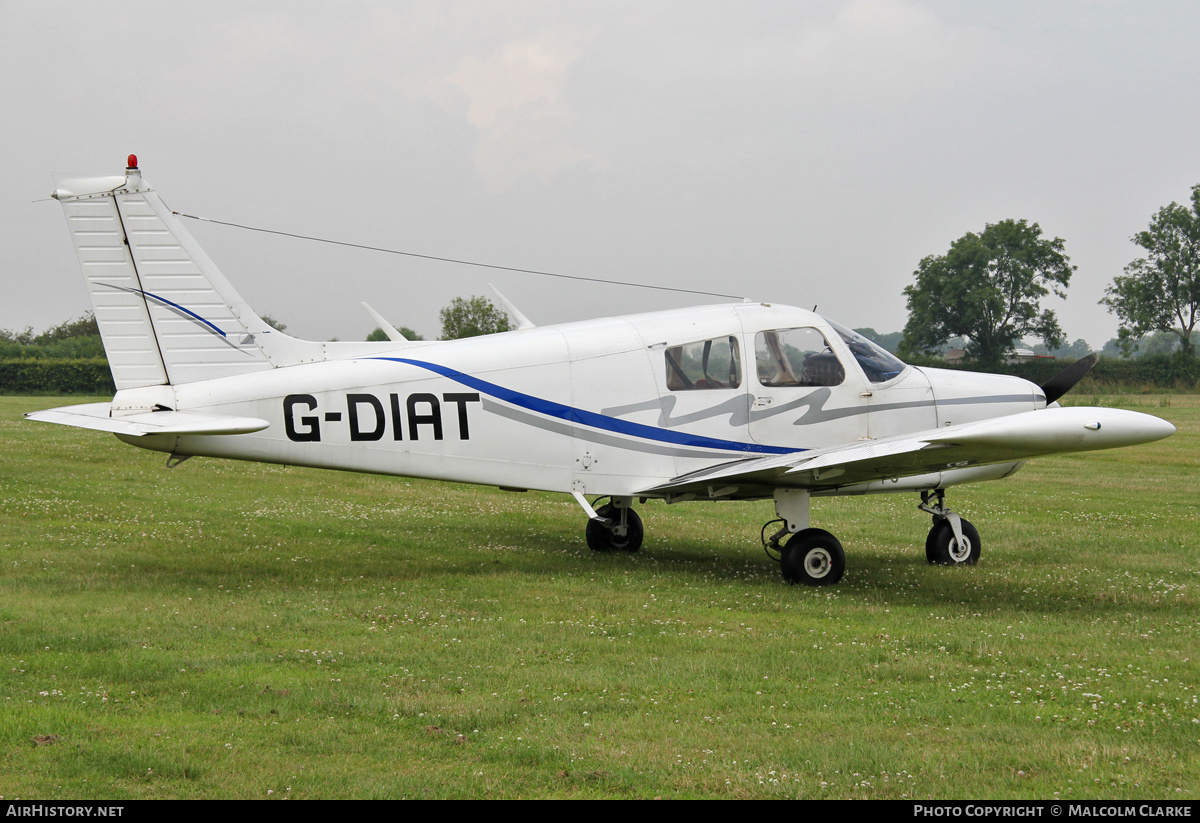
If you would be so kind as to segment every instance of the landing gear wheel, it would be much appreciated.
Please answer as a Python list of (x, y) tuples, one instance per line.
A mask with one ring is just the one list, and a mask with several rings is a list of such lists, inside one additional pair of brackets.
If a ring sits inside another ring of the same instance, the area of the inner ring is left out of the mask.
[(641, 518), (633, 508), (625, 508), (626, 522), (626, 531), (624, 535), (618, 535), (612, 530), (621, 523), (622, 510), (610, 503), (597, 510), (599, 517), (610, 519), (615, 526), (611, 527), (590, 519), (586, 526), (586, 542), (590, 549), (600, 552), (615, 551), (637, 552), (643, 541), (644, 531)]
[(960, 520), (960, 526), (963, 537), (962, 545), (956, 540), (950, 523), (946, 518), (938, 521), (930, 531), (926, 541), (926, 553), (928, 562), (932, 564), (957, 566), (962, 565), (973, 565), (978, 562), (981, 554), (981, 540), (978, 532), (970, 522), (964, 519)]
[(926, 559), (929, 564), (937, 564), (936, 547), (936, 538), (939, 532), (939, 527), (944, 526), (949, 529), (949, 522), (943, 519), (934, 518), (933, 525), (927, 536), (925, 544)]
[(832, 585), (841, 580), (845, 570), (845, 553), (839, 541), (827, 531), (815, 528), (803, 529), (791, 537), (783, 547), (781, 561), (781, 569), (784, 579), (790, 584), (802, 583), (812, 586)]

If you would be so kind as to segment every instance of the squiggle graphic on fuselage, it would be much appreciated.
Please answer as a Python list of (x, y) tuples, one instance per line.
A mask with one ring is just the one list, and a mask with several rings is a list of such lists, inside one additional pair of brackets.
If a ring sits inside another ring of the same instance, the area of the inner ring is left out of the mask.
[(832, 395), (830, 388), (821, 387), (801, 397), (767, 409), (751, 410), (755, 397), (748, 393), (731, 398), (709, 407), (677, 416), (672, 414), (678, 399), (673, 395), (633, 404), (602, 409), (601, 414), (619, 416), (642, 411), (658, 409), (660, 413), (658, 426), (671, 428), (729, 414), (729, 426), (742, 426), (802, 408), (807, 409), (791, 423), (796, 426), (813, 425), (854, 416), (893, 410), (952, 405), (971, 405), (1030, 402), (1029, 395), (996, 395), (983, 397), (955, 398), (941, 400), (927, 399), (828, 409), (824, 407)]
[(815, 390), (802, 397), (769, 409), (751, 411), (755, 397), (747, 393), (730, 398), (711, 407), (675, 416), (673, 412), (678, 398), (673, 395), (633, 404), (602, 409), (601, 414), (619, 416), (640, 411), (658, 409), (660, 413), (658, 423), (659, 427), (672, 428), (729, 414), (729, 426), (739, 427), (803, 407), (809, 407), (795, 424), (818, 422), (854, 414), (865, 413), (866, 409), (842, 409), (825, 411), (823, 407), (832, 394), (829, 388), (824, 387)]

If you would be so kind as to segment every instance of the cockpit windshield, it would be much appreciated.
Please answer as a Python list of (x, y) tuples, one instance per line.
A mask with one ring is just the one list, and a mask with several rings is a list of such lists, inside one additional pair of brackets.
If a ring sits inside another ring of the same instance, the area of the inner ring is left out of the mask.
[(870, 382), (881, 383), (892, 380), (907, 368), (906, 364), (882, 347), (860, 334), (826, 318), (827, 321), (842, 338), (858, 362)]

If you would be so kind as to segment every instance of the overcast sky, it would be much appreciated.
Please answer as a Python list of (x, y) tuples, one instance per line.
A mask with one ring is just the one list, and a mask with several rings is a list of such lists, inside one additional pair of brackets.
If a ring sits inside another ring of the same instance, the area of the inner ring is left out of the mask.
[[(47, 328), (90, 308), (58, 204), (48, 197), (52, 172), (121, 174), (127, 154), (137, 153), (144, 176), (173, 209), (223, 220), (439, 256), (716, 292), (812, 307), (849, 325), (896, 332), (908, 317), (902, 293), (923, 256), (944, 253), (959, 236), (1007, 218), (1026, 218), (1064, 241), (1077, 270), (1065, 301), (1049, 298), (1070, 340), (1082, 336), (1097, 348), (1116, 333), (1116, 321), (1096, 301), (1138, 250), (1129, 240), (1163, 204), (1186, 200), (1200, 173), (1200, 3), (859, 0), (852, 2), (524, 2), (0, 2), (0, 104), (5, 175), (0, 220), (0, 328)], [(300, 337), (361, 339), (375, 326), (358, 304), (363, 299), (396, 323), (436, 337), (438, 309), (458, 295), (483, 294), (492, 281), (536, 324), (695, 304), (696, 296), (563, 281), (345, 249), (188, 221), (187, 226), (252, 306), (283, 321)]]

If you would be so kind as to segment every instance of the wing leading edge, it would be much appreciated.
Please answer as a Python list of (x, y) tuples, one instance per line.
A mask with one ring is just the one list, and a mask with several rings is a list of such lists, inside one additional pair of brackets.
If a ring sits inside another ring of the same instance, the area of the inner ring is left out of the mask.
[(784, 487), (813, 490), (829, 490), (876, 481), (889, 480), (990, 465), (1014, 463), (1049, 454), (1100, 450), (1151, 442), (1174, 434), (1175, 426), (1151, 415), (1119, 409), (1077, 407), (1043, 409), (1004, 417), (821, 449), (736, 461), (674, 478), (669, 483), (642, 490), (640, 494), (673, 496), (710, 491), (715, 487), (744, 486), (766, 490)]

